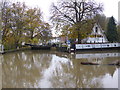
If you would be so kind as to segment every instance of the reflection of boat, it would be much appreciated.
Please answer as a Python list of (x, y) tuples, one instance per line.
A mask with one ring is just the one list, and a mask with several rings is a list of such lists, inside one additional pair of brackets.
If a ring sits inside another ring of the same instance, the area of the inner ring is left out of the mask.
[[(102, 65), (98, 63), (88, 62), (81, 62), (82, 65)], [(116, 61), (109, 64), (104, 64), (107, 65), (115, 65), (120, 66), (120, 60), (118, 61)]]
[(76, 59), (85, 58), (100, 58), (113, 57), (119, 57), (120, 55), (120, 53), (95, 53), (91, 54), (87, 53), (88, 54), (76, 54), (75, 58), (76, 56)]

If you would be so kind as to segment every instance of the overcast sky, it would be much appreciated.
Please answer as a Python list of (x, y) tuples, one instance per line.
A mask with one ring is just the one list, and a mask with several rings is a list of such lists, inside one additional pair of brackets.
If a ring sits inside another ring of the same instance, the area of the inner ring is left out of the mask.
[[(13, 0), (15, 1), (19, 1), (27, 3), (25, 4), (32, 7), (38, 6), (39, 7), (40, 7), (43, 13), (44, 19), (46, 21), (50, 20), (49, 19), (50, 13), (49, 15), (50, 10), (50, 6), (52, 2), (56, 2), (58, 0)], [(117, 21), (118, 19), (118, 3), (120, 0), (94, 0), (97, 2), (103, 3), (104, 7), (104, 12), (103, 12), (107, 17), (114, 16)]]

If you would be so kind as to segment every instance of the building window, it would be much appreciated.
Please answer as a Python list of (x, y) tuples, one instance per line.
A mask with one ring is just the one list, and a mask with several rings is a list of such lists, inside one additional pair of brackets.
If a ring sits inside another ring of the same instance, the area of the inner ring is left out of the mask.
[(98, 31), (98, 27), (96, 27), (95, 30), (96, 34)]

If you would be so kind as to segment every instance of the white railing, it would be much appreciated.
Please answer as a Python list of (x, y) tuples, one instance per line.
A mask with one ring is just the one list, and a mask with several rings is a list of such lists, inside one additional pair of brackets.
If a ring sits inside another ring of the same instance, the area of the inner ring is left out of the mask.
[(104, 43), (102, 44), (76, 44), (76, 49), (90, 49), (97, 48), (95, 49), (100, 48), (109, 48), (116, 47), (120, 47), (120, 43)]

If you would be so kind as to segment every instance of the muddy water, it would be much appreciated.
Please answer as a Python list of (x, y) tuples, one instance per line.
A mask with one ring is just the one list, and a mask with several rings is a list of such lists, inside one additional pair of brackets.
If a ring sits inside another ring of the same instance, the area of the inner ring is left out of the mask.
[(2, 89), (2, 55), (0, 55), (0, 90)]
[[(110, 63), (117, 60), (120, 60), (120, 52), (118, 51), (111, 51), (91, 52), (79, 52), (72, 54), (54, 51), (19, 51), (21, 52), (7, 53), (5, 54), (0, 56), (2, 61), (2, 87), (5, 88), (118, 88), (118, 72), (120, 68), (116, 66), (112, 66), (104, 65)], [(102, 65), (81, 65), (81, 62), (86, 62), (86, 61), (98, 63)]]

